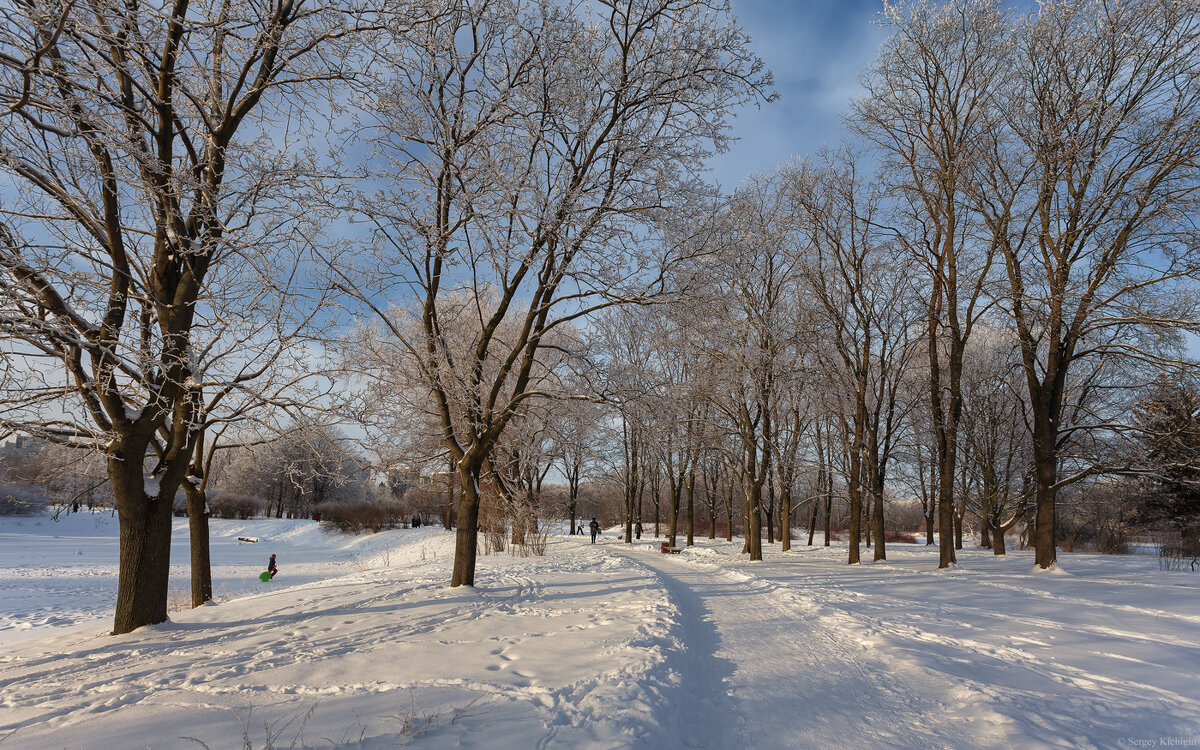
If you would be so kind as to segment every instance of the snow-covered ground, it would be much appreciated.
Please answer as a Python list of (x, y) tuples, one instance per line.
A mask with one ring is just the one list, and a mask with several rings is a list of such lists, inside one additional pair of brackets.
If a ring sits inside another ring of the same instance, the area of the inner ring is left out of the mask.
[[(107, 634), (115, 589), (116, 529), (112, 518), (83, 514), (58, 523), (45, 519), (0, 519), (0, 748), (492, 748), (1121, 747), (1200, 747), (1200, 575), (1159, 571), (1154, 557), (1062, 555), (1063, 570), (1037, 575), (1027, 552), (1000, 558), (968, 549), (959, 569), (936, 571), (936, 549), (893, 545), (886, 563), (846, 566), (844, 548), (798, 548), (751, 565), (739, 555), (740, 543), (703, 542), (680, 555), (662, 556), (651, 539), (629, 547), (607, 532), (595, 546), (585, 538), (553, 536), (547, 557), (480, 556), (476, 589), (447, 587), (454, 536), (434, 527), (352, 538), (329, 535), (307, 521), (212, 522), (213, 567), (219, 604), (171, 612), (171, 622), (115, 637)], [(187, 602), (186, 523), (177, 522), (172, 578), (182, 604)], [(271, 551), (279, 556), (281, 575), (265, 585), (256, 579)]]

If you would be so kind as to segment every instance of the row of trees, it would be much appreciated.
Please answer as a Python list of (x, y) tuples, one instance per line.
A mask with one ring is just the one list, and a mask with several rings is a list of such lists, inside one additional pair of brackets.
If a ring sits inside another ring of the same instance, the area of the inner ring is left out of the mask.
[[(887, 4), (893, 34), (863, 78), (866, 92), (849, 119), (858, 140), (722, 195), (702, 178), (706, 158), (728, 142), (728, 118), (739, 106), (771, 100), (771, 79), (723, 2), (712, 0), (457, 0), (311, 5), (304, 0), (180, 1), (166, 6), (79, 0), (12, 5), (0, 34), (0, 169), (8, 177), (0, 218), (0, 427), (100, 453), (121, 521), (121, 567), (114, 632), (165, 619), (171, 506), (183, 489), (192, 523), (194, 591), (207, 571), (205, 491), (221, 441), (254, 425), (276, 429), (349, 392), (333, 409), (367, 436), (380, 463), (450, 467), (458, 527), (452, 585), (473, 585), (483, 494), (514, 508), (534, 502), (555, 454), (574, 505), (581, 487), (589, 425), (611, 429), (628, 530), (646, 489), (666, 487), (671, 542), (698, 486), (738, 492), (752, 560), (776, 496), (786, 545), (792, 509), (808, 497), (848, 497), (851, 562), (857, 562), (862, 519), (883, 556), (884, 496), (904, 473), (939, 520), (941, 565), (953, 564), (953, 525), (974, 482), (995, 539), (1032, 502), (1039, 565), (1054, 565), (1057, 494), (1065, 485), (1119, 466), (1133, 386), (1182, 363), (1179, 330), (1195, 330), (1200, 245), (1196, 241), (1198, 15), (1188, 1), (1044, 3), (1034, 16), (1016, 16), (990, 0)], [(549, 429), (562, 449), (539, 450)]]

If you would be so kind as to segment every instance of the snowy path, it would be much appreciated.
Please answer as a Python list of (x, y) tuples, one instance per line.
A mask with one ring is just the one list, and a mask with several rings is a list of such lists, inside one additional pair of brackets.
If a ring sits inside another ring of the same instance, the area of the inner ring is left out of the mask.
[[(769, 553), (766, 563), (753, 564), (697, 547), (678, 556), (663, 556), (652, 548), (625, 548), (620, 551), (657, 572), (682, 612), (687, 642), (716, 663), (737, 665), (722, 687), (738, 699), (738, 738), (743, 746), (809, 747), (850, 736), (860, 745), (882, 747), (1056, 747), (1117, 747), (1141, 740), (1200, 743), (1200, 691), (1193, 666), (1200, 663), (1200, 620), (1194, 588), (1177, 584), (1013, 573), (1011, 560), (970, 559), (979, 568), (948, 571), (885, 563), (848, 567), (841, 562), (844, 552), (800, 548), (789, 554)], [(1192, 596), (1182, 613), (1174, 598)]]
[[(945, 712), (946, 707), (928, 698), (932, 685), (911, 683), (911, 673), (874, 659), (853, 623), (822, 614), (802, 596), (763, 578), (674, 555), (640, 549), (622, 551), (657, 572), (680, 609), (685, 624), (685, 639), (695, 659), (709, 663), (697, 670), (707, 680), (721, 676), (723, 692), (738, 699), (724, 724), (735, 724), (737, 737), (698, 747), (816, 747), (842, 737), (854, 737), (861, 746), (904, 747), (952, 747), (963, 729), (940, 722), (913, 722), (912, 717)], [(695, 685), (702, 695), (713, 691), (712, 685)], [(708, 707), (699, 707), (699, 716), (712, 716)], [(723, 677), (727, 665), (737, 666)]]

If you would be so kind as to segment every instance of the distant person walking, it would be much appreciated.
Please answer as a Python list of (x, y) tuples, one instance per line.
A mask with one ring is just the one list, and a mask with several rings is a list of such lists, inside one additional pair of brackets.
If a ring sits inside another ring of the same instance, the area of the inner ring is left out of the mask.
[(268, 573), (270, 574), (270, 578), (274, 578), (278, 571), (276, 564), (276, 555), (271, 553), (267, 569)]
[(635, 538), (639, 540), (642, 534), (643, 528), (640, 519), (635, 523), (634, 531), (635, 529)]
[(581, 536), (582, 536), (584, 532), (582, 523), (581, 520), (578, 524), (577, 530), (577, 534)]
[(591, 543), (595, 544), (596, 539), (600, 532), (600, 525), (594, 517), (591, 521), (589, 526), (591, 534)]

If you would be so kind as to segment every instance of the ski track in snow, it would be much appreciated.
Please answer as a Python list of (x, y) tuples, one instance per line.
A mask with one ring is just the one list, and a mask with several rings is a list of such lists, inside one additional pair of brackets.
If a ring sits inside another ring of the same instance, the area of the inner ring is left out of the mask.
[[(107, 586), (115, 572), (88, 556), (111, 548), (113, 529), (87, 530), (87, 538), (23, 528), (26, 538), (0, 532), (0, 641), (11, 639), (0, 655), (0, 748), (234, 747), (459, 748), (801, 748), (838, 744), (882, 748), (1105, 748), (1169, 738), (1200, 744), (1200, 577), (1152, 570), (1139, 559), (1064, 555), (1068, 572), (1052, 576), (1031, 574), (1028, 554), (999, 558), (966, 550), (963, 567), (936, 571), (930, 549), (900, 545), (888, 551), (892, 561), (845, 566), (845, 548), (770, 549), (763, 562), (750, 563), (728, 543), (703, 540), (679, 555), (660, 555), (657, 541), (628, 545), (607, 534), (594, 546), (582, 538), (553, 536), (546, 558), (518, 558), (508, 553), (479, 557), (477, 588), (447, 587), (454, 536), (433, 528), (353, 538), (324, 536), (309, 522), (214, 523), (214, 559), (227, 558), (226, 584), (247, 594), (220, 604), (171, 614), (173, 621), (116, 637), (107, 635), (89, 596), (74, 602), (71, 587)], [(36, 539), (48, 561), (77, 546), (82, 560), (58, 578), (34, 550), (10, 555), (13, 540)], [(280, 579), (260, 587), (252, 580), (267, 548), (283, 550)], [(237, 545), (236, 535), (261, 536), (267, 544)]]

